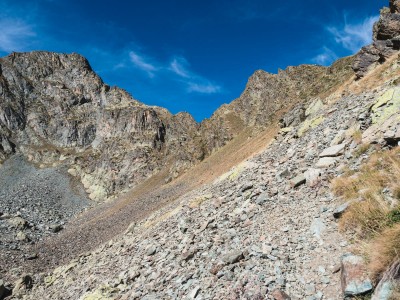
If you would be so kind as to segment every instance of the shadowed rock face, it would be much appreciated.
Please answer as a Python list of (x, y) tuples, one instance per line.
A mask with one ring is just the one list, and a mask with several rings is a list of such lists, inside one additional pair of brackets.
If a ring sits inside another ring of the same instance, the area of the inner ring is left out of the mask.
[(382, 8), (379, 21), (374, 24), (373, 33), (373, 44), (363, 47), (357, 55), (353, 67), (356, 74), (357, 78), (362, 78), (369, 69), (375, 65), (383, 63), (387, 58), (400, 49), (400, 1), (396, 0), (390, 0), (389, 8)]

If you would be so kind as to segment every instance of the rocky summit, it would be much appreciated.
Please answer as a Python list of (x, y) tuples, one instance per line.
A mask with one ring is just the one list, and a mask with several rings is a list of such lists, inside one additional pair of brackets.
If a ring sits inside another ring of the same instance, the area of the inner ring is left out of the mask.
[[(338, 60), (329, 67), (310, 65), (293, 66), (272, 75), (259, 69), (250, 77), (243, 93), (229, 104), (223, 105), (210, 118), (198, 124), (189, 113), (172, 114), (166, 109), (142, 104), (121, 88), (106, 85), (82, 55), (45, 52), (13, 53), (0, 59), (0, 299), (80, 299), (84, 300), (139, 299), (348, 299), (354, 297), (371, 297), (375, 299), (396, 299), (400, 276), (397, 258), (386, 271), (374, 277), (370, 271), (370, 263), (356, 245), (362, 244), (358, 229), (346, 230), (340, 221), (353, 206), (367, 201), (366, 192), (358, 191), (358, 198), (350, 201), (334, 192), (332, 180), (349, 176), (354, 179), (374, 152), (395, 150), (400, 143), (400, 2), (391, 0), (388, 8), (382, 8), (379, 21), (373, 27), (373, 43), (363, 48), (356, 55)], [(399, 194), (386, 187), (378, 193), (398, 208)], [(398, 215), (395, 209), (389, 220), (389, 228), (396, 225)]]

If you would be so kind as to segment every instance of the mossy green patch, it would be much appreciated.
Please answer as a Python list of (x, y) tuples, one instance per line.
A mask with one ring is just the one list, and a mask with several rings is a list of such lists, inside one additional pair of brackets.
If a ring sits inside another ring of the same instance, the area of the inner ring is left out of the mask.
[(305, 115), (308, 116), (312, 116), (318, 113), (324, 106), (323, 102), (319, 99), (313, 101), (306, 110)]
[(290, 132), (294, 129), (291, 127), (286, 127), (284, 128), (283, 128), (279, 131), (284, 134), (285, 134)]
[(372, 106), (371, 111), (372, 124), (381, 124), (394, 115), (400, 113), (400, 88), (394, 88), (385, 92), (382, 96), (378, 98), (376, 103)]
[(308, 119), (304, 121), (298, 130), (298, 136), (300, 137), (304, 135), (307, 131), (316, 127), (321, 124), (324, 120), (325, 118), (322, 116), (318, 116), (311, 119)]

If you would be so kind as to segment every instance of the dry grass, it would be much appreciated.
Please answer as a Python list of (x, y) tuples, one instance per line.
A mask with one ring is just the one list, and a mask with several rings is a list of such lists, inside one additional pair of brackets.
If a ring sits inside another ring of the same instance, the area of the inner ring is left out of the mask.
[(348, 201), (352, 199), (353, 203), (340, 220), (340, 229), (354, 233), (356, 239), (360, 241), (359, 245), (364, 245), (366, 240), (366, 247), (360, 250), (365, 253), (370, 262), (369, 266), (372, 274), (375, 279), (379, 278), (382, 274), (395, 260), (399, 259), (400, 247), (400, 207), (399, 203), (400, 197), (400, 147), (395, 149), (375, 152), (361, 168), (359, 171), (353, 174), (349, 172), (333, 181), (331, 187), (336, 195), (341, 197)]
[(382, 234), (378, 235), (370, 245), (369, 249), (370, 253), (370, 259), (369, 268), (372, 274), (374, 274), (376, 280), (380, 279), (378, 276), (385, 273), (389, 266), (400, 259), (400, 224), (397, 224), (385, 230)]
[(353, 154), (355, 158), (357, 158), (364, 154), (369, 150), (371, 145), (367, 143), (365, 144), (363, 144), (359, 145), (359, 146)]
[(355, 130), (352, 134), (353, 135), (351, 135), (355, 143), (356, 142), (357, 144), (361, 144), (362, 140), (362, 131), (358, 129), (359, 130)]

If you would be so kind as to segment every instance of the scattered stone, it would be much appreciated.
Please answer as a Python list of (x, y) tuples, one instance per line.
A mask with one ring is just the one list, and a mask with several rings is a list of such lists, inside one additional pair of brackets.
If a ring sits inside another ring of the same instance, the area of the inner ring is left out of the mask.
[(59, 224), (51, 224), (49, 227), (50, 231), (54, 233), (56, 233), (60, 232), (63, 228), (63, 226)]
[(326, 226), (323, 221), (319, 218), (315, 218), (312, 223), (310, 227), (310, 231), (319, 239), (322, 240), (322, 235), (326, 230)]
[(280, 290), (276, 289), (275, 290), (271, 292), (271, 296), (276, 300), (291, 300), (291, 298), (284, 292)]
[(33, 280), (31, 276), (27, 274), (23, 274), (21, 278), (16, 281), (13, 289), (12, 292), (13, 295), (20, 295), (24, 294), (26, 290), (28, 290), (32, 289), (33, 284)]
[(244, 258), (243, 253), (243, 252), (238, 250), (234, 250), (226, 254), (222, 257), (222, 260), (225, 264), (230, 265), (228, 264), (233, 264), (239, 261)]
[(306, 179), (304, 175), (302, 174), (303, 175), (299, 175), (294, 178), (290, 180), (290, 185), (294, 188), (295, 188), (305, 183), (306, 183)]
[(308, 186), (314, 186), (318, 183), (321, 172), (319, 169), (317, 169), (309, 168), (304, 174), (305, 179)]
[(152, 256), (152, 255), (156, 254), (157, 250), (157, 247), (153, 245), (151, 246), (149, 246), (146, 251), (146, 255), (148, 256)]
[(253, 184), (249, 182), (248, 182), (244, 184), (241, 189), (241, 192), (244, 192), (253, 188)]
[(368, 276), (364, 261), (362, 257), (351, 254), (347, 254), (342, 257), (341, 274), (341, 278), (342, 290), (345, 297), (349, 297), (360, 296), (365, 294), (371, 292), (373, 288), (372, 283)]
[(201, 287), (197, 286), (189, 293), (189, 296), (188, 294), (189, 299), (195, 299), (197, 296), (200, 290), (200, 288)]
[(335, 165), (337, 161), (337, 159), (332, 157), (326, 157), (319, 159), (319, 161), (315, 164), (316, 168), (327, 168), (331, 167)]
[(267, 202), (268, 200), (268, 193), (266, 192), (264, 192), (260, 194), (257, 198), (255, 202), (257, 203), (255, 204), (261, 205)]
[(19, 217), (14, 217), (7, 220), (10, 225), (20, 229), (22, 229), (26, 228), (27, 224), (27, 221), (23, 219), (24, 218), (17, 216)]
[(23, 232), (21, 231), (20, 230), (17, 234), (16, 239), (19, 241), (28, 241), (27, 235)]
[(350, 205), (351, 202), (347, 202), (343, 204), (336, 208), (333, 213), (334, 218), (336, 218), (336, 219), (341, 217), (343, 213), (347, 210)]
[(342, 144), (336, 145), (328, 148), (323, 151), (319, 156), (320, 158), (329, 157), (336, 157), (342, 155), (346, 146), (346, 142)]

